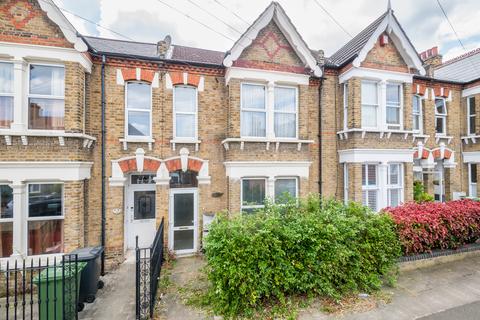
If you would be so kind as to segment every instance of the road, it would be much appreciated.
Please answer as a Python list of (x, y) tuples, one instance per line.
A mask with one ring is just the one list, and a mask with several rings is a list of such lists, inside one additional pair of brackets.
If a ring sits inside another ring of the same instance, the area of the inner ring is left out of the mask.
[(420, 320), (476, 320), (480, 319), (480, 300), (472, 303), (453, 308), (437, 313), (424, 317), (417, 319)]

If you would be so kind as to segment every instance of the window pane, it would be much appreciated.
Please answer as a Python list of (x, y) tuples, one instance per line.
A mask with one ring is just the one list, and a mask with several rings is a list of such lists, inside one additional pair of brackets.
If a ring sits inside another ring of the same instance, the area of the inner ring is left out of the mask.
[(255, 85), (243, 84), (241, 92), (242, 96), (242, 108), (265, 109), (265, 87), (261, 85)]
[(134, 191), (134, 220), (151, 219), (155, 219), (155, 191)]
[(275, 182), (275, 202), (280, 203), (284, 202), (290, 197), (296, 198), (296, 195), (297, 179), (277, 179)]
[(58, 216), (62, 216), (63, 212), (62, 207), (62, 196), (63, 184), (31, 184), (27, 187), (29, 188), (28, 197), (29, 207), (28, 211), (29, 213), (29, 217), (39, 217)]
[(0, 223), (0, 256), (1, 258), (8, 257), (13, 253), (13, 223), (11, 222), (2, 222), (4, 223)]
[(48, 220), (44, 221), (28, 221), (28, 255), (59, 253), (63, 252), (63, 220)]
[(176, 117), (176, 137), (183, 137), (194, 138), (195, 136), (195, 115), (193, 114), (177, 114)]
[(377, 184), (376, 181), (376, 165), (368, 165), (368, 185), (373, 186)]
[(291, 88), (275, 87), (274, 91), (275, 93), (274, 107), (275, 111), (279, 111), (296, 112), (296, 90), (295, 88)]
[(377, 83), (371, 82), (362, 82), (361, 87), (361, 100), (362, 104), (366, 104), (375, 105), (378, 103), (377, 86)]
[(399, 205), (400, 203), (400, 190), (398, 189), (390, 189), (388, 193), (388, 205), (391, 207), (395, 207)]
[(150, 136), (150, 112), (134, 111), (128, 111), (128, 135), (133, 136)]
[(436, 120), (436, 133), (445, 133), (444, 126), (444, 118), (440, 117), (436, 117), (435, 122)]
[(398, 107), (388, 107), (388, 105), (386, 109), (387, 113), (387, 119), (386, 119), (388, 124), (400, 124), (400, 108)]
[(470, 175), (471, 183), (477, 183), (477, 164), (472, 164), (474, 163), (470, 164)]
[(33, 94), (45, 95), (62, 96), (64, 95), (64, 68), (60, 67), (45, 66), (35, 65), (30, 65), (30, 93)]
[(469, 117), (469, 133), (472, 134), (476, 132), (475, 123), (475, 117)]
[(7, 218), (13, 218), (13, 192), (12, 188), (7, 185), (0, 185), (0, 219)]
[(256, 112), (244, 111), (242, 113), (241, 134), (245, 136), (266, 137), (266, 116), (265, 112)]
[(13, 93), (13, 64), (9, 63), (0, 63), (0, 93)]
[(143, 83), (127, 83), (127, 108), (144, 109), (149, 110), (151, 107), (151, 94), (150, 85)]
[(415, 115), (414, 117), (413, 115), (413, 130), (420, 130), (420, 117), (419, 115)]
[(274, 129), (276, 137), (285, 137), (292, 138), (296, 137), (296, 114), (284, 113), (278, 113), (276, 112), (274, 116), (274, 123), (275, 121)]
[(175, 227), (184, 226), (194, 226), (194, 193), (186, 193), (184, 194), (174, 194), (174, 219), (173, 223)]
[(170, 188), (194, 188), (198, 186), (197, 173), (193, 171), (187, 170), (188, 171), (176, 170), (178, 171), (171, 172), (170, 175)]
[(475, 107), (475, 97), (470, 97), (469, 100), (469, 115), (474, 115), (476, 114)]
[(174, 87), (175, 92), (174, 95), (175, 108), (175, 112), (196, 112), (196, 89), (192, 87), (178, 86)]
[(413, 113), (420, 114), (420, 104), (421, 106), (420, 98), (417, 96), (413, 96), (413, 103), (412, 101), (413, 109)]
[(265, 197), (265, 180), (261, 179), (246, 179), (242, 181), (242, 205), (263, 205)]
[(393, 164), (389, 165), (389, 184), (391, 185), (395, 185), (399, 184), (399, 165), (397, 164)]
[(31, 98), (29, 101), (29, 129), (39, 129), (60, 130), (64, 130), (64, 100)]
[(368, 193), (368, 207), (375, 211), (377, 210), (377, 190), (369, 190)]
[(446, 110), (445, 101), (444, 99), (435, 99), (435, 105), (436, 109), (435, 110), (437, 114), (446, 114)]
[(14, 101), (13, 97), (1, 96), (0, 97), (0, 128), (9, 128), (11, 123), (12, 121), (13, 123), (13, 113)]
[(375, 106), (362, 106), (361, 113), (362, 128), (363, 127), (376, 127), (377, 125), (377, 107)]
[(396, 85), (388, 84), (387, 83), (386, 94), (387, 103), (392, 104), (400, 105), (400, 85)]

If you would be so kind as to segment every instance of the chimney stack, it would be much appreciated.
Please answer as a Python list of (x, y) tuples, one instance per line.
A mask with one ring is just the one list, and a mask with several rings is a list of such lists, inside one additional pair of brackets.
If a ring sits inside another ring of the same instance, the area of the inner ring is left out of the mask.
[(171, 43), (171, 37), (172, 36), (168, 35), (166, 36), (165, 36), (164, 40), (162, 40), (158, 41), (157, 46), (157, 54), (162, 57), (165, 57), (170, 47)]
[(318, 63), (322, 65), (325, 63), (325, 59), (324, 52), (323, 50), (317, 50), (316, 53)]
[(429, 77), (433, 77), (434, 75), (434, 71), (438, 66), (442, 65), (442, 55), (439, 54), (437, 45), (436, 46), (432, 48), (420, 53), (420, 56), (423, 62), (424, 67), (426, 71), (426, 75)]

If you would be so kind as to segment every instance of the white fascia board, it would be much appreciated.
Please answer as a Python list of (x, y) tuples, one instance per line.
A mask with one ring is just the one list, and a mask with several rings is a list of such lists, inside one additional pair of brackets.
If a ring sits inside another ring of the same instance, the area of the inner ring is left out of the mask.
[(3, 57), (16, 60), (23, 60), (37, 62), (37, 61), (46, 62), (77, 62), (84, 68), (86, 72), (91, 73), (92, 63), (89, 57), (88, 53), (83, 53), (71, 48), (56, 47), (50, 46), (41, 46), (35, 45), (4, 42), (0, 42), (0, 57)]
[(462, 92), (462, 97), (468, 97), (474, 95), (480, 94), (480, 85), (477, 86), (465, 89)]
[(49, 162), (37, 161), (30, 161), (26, 162), (22, 161), (2, 161), (0, 164), (0, 181), (20, 182), (27, 181), (77, 181), (91, 178), (91, 168), (94, 162), (66, 161), (53, 161)]
[(425, 75), (426, 73), (421, 60), (405, 34), (404, 33), (394, 17), (389, 13), (380, 24), (352, 63), (356, 67), (360, 67), (361, 64), (365, 59), (369, 52), (374, 46), (381, 34), (388, 29), (390, 38), (392, 39), (399, 52), (407, 63), (409, 67), (413, 67), (417, 69), (421, 75)]
[(276, 83), (282, 84), (305, 85), (309, 84), (309, 75), (290, 73), (286, 72), (272, 71), (256, 69), (243, 68), (235, 67), (231, 67), (227, 69), (225, 77), (226, 84), (228, 84), (231, 79), (237, 79), (251, 81), (271, 82)]
[(229, 178), (240, 179), (244, 177), (266, 177), (289, 176), (296, 176), (304, 178), (308, 178), (309, 174), (309, 168), (312, 162), (306, 161), (232, 161), (224, 163), (226, 170), (226, 174)]
[(470, 152), (463, 152), (462, 154), (464, 163), (480, 163), (480, 151), (474, 151)]
[(375, 69), (360, 67), (353, 67), (348, 70), (339, 76), (339, 82), (342, 83), (354, 77), (379, 81), (392, 81), (406, 83), (413, 83), (413, 74), (391, 71)]
[(373, 162), (377, 163), (400, 162), (413, 162), (413, 150), (409, 149), (351, 149), (347, 150), (342, 150), (338, 151), (339, 155), (339, 163), (358, 163)]
[(69, 21), (63, 14), (59, 8), (54, 4), (52, 0), (42, 0), (38, 2), (42, 10), (47, 14), (48, 18), (58, 26), (61, 30), (67, 40), (74, 45), (74, 48), (80, 52), (86, 52), (88, 49), (88, 47), (81, 37), (78, 36), (78, 33), (74, 27)]

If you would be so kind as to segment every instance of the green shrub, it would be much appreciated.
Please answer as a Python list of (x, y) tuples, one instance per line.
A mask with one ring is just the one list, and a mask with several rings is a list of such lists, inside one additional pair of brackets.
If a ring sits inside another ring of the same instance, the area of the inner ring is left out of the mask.
[(426, 202), (430, 202), (434, 201), (434, 197), (431, 195), (425, 192), (423, 183), (420, 181), (414, 181), (413, 191), (414, 195), (414, 200), (418, 203)]
[(322, 200), (314, 195), (297, 204), (294, 200), (283, 206), (267, 204), (266, 208), (251, 215), (236, 215), (229, 217), (226, 213), (220, 214), (211, 227), (205, 244), (208, 276), (211, 283), (210, 295), (212, 304), (216, 311), (228, 315), (250, 312), (263, 301), (270, 299), (285, 301), (286, 296), (292, 294), (318, 294), (338, 298), (347, 293), (377, 289), (381, 284), (381, 277), (390, 271), (400, 253), (400, 246), (396, 236), (391, 218), (387, 215), (374, 213), (362, 206), (352, 203), (348, 205), (332, 200)]

